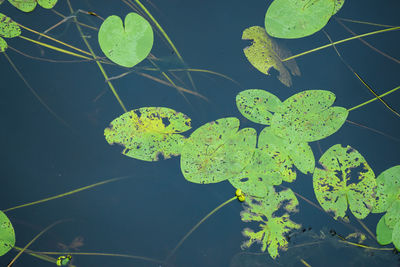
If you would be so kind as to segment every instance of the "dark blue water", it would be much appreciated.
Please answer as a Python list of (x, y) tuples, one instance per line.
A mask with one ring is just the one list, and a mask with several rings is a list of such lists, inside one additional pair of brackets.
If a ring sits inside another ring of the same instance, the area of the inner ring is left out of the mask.
[[(16, 232), (16, 246), (23, 247), (44, 228), (58, 220), (70, 220), (56, 226), (33, 243), (29, 248), (38, 251), (60, 251), (60, 243), (68, 245), (77, 237), (83, 237), (83, 246), (78, 248), (80, 252), (96, 252), (128, 254), (163, 260), (191, 227), (210, 211), (233, 195), (233, 187), (227, 182), (208, 185), (188, 183), (180, 172), (179, 158), (153, 163), (144, 162), (123, 156), (120, 147), (108, 145), (103, 136), (104, 127), (123, 113), (94, 62), (53, 63), (27, 58), (10, 49), (6, 52), (29, 83), (49, 106), (71, 126), (66, 127), (58, 121), (40, 104), (11, 67), (4, 55), (0, 55), (1, 166), (0, 208), (4, 209), (61, 193), (114, 177), (128, 175), (132, 178), (105, 185), (58, 200), (7, 212)], [(113, 82), (128, 109), (150, 106), (170, 107), (191, 117), (193, 129), (213, 120), (234, 115), (242, 120), (242, 127), (256, 127), (240, 115), (234, 102), (236, 94), (245, 89), (255, 88), (268, 90), (283, 100), (300, 91), (311, 89), (325, 89), (336, 93), (335, 105), (350, 108), (374, 97), (340, 61), (332, 47), (296, 59), (302, 75), (293, 79), (293, 88), (287, 88), (276, 79), (276, 71), (269, 78), (256, 70), (246, 59), (242, 50), (249, 43), (240, 39), (244, 28), (256, 25), (263, 26), (268, 3), (264, 1), (185, 1), (181, 0), (143, 2), (162, 25), (190, 67), (220, 72), (238, 81), (242, 87), (214, 75), (192, 73), (199, 92), (208, 98), (209, 102), (187, 94), (185, 99), (174, 89), (133, 73)], [(186, 240), (171, 260), (171, 266), (266, 266), (277, 264), (284, 266), (303, 266), (299, 259), (304, 259), (313, 266), (399, 266), (399, 256), (391, 252), (369, 251), (342, 245), (334, 238), (327, 238), (318, 246), (294, 247), (282, 252), (278, 261), (273, 262), (268, 255), (248, 254), (260, 251), (257, 245), (244, 252), (239, 248), (244, 239), (241, 234), (242, 229), (249, 226), (240, 221), (241, 203), (233, 202), (209, 219)], [(337, 133), (319, 142), (322, 152), (338, 142), (356, 148), (365, 158), (376, 174), (400, 163), (400, 119), (376, 101), (350, 113), (348, 119), (395, 137), (398, 141), (346, 122)], [(399, 85), (400, 65), (371, 50), (359, 41), (355, 40), (337, 46), (348, 63), (380, 94)], [(299, 212), (292, 219), (310, 230), (295, 237), (292, 245), (320, 240), (313, 234), (321, 236), (321, 229), (326, 234), (332, 229), (344, 236), (357, 230), (367, 233), (354, 217), (350, 216), (351, 226), (345, 226), (300, 199)], [(338, 17), (391, 25), (399, 25), (399, 1), (366, 1), (346, 1)], [(0, 11), (19, 23), (41, 32), (61, 20), (57, 15), (40, 7), (28, 14), (18, 11), (5, 1), (0, 7)], [(113, 14), (123, 17), (131, 10), (121, 1), (72, 1), (73, 8), (95, 12), (104, 18)], [(73, 256), (73, 263), (78, 266), (159, 266), (146, 261), (96, 256)], [(29, 55), (57, 60), (76, 59), (32, 44), (19, 38), (7, 40), (10, 46)], [(399, 60), (399, 32), (394, 31), (365, 38), (372, 45)], [(322, 31), (306, 38), (280, 41), (295, 54), (329, 43)], [(70, 21), (50, 33), (58, 39), (87, 50), (74, 24)], [(312, 188), (312, 177), (298, 174), (297, 180), (288, 187), (317, 203)], [(156, 35), (152, 53), (163, 59), (165, 68), (177, 66), (170, 60), (173, 51)], [(324, 28), (335, 41), (351, 35), (333, 20)], [(51, 263), (23, 254), (13, 266), (52, 266)], [(381, 29), (373, 26), (346, 23), (357, 34)], [(384, 99), (396, 110), (400, 110), (400, 93), (396, 92)], [(79, 21), (98, 27), (102, 22), (93, 16), (78, 14)], [(96, 53), (102, 55), (97, 43), (96, 31), (85, 30)], [(369, 215), (363, 222), (374, 232), (380, 215)], [(13, 250), (0, 258), (0, 265), (5, 266), (17, 253)], [(62, 0), (54, 9), (65, 15), (70, 15), (66, 2)], [(124, 69), (107, 65), (106, 71), (112, 76), (124, 73)], [(322, 156), (317, 143), (311, 143), (316, 159)], [(381, 247), (370, 238), (365, 242), (372, 247)], [(33, 35), (23, 30), (23, 35), (38, 39)], [(179, 73), (178, 78), (186, 79), (185, 73)]]

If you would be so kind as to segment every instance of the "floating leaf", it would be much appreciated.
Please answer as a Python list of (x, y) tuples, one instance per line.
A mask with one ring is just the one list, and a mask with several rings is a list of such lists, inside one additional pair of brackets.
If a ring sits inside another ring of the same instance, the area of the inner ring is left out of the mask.
[(146, 58), (149, 54), (153, 45), (153, 31), (149, 22), (139, 15), (132, 12), (125, 17), (125, 26), (119, 17), (114, 15), (107, 18), (101, 25), (98, 35), (98, 40), (103, 53), (112, 61), (124, 67), (132, 67), (134, 66)]
[[(302, 226), (290, 220), (288, 212), (297, 212), (298, 201), (293, 192), (289, 189), (284, 190), (276, 193), (272, 185), (268, 191), (268, 195), (262, 199), (258, 198), (257, 199), (249, 198), (245, 203), (245, 210), (241, 212), (242, 221), (247, 222), (259, 222), (259, 231), (256, 232), (249, 228), (245, 228), (242, 233), (242, 234), (249, 239), (242, 244), (242, 248), (248, 248), (254, 243), (261, 243), (261, 251), (265, 251), (267, 247), (271, 257), (275, 259), (279, 254), (278, 250), (280, 249), (287, 250), (288, 242), (286, 236), (295, 229), (298, 229)], [(286, 211), (283, 215), (278, 217), (273, 214), (280, 209)]]
[(342, 7), (345, 1), (346, 0), (335, 0), (334, 3), (334, 11), (332, 15), (335, 15)]
[(386, 170), (379, 175), (376, 180), (377, 186), (376, 195), (377, 199), (376, 204), (371, 212), (377, 213), (381, 213), (387, 211), (390, 207), (396, 200), (400, 199), (400, 165), (398, 165), (393, 167)]
[[(286, 164), (293, 164), (302, 172), (306, 174), (313, 172), (315, 166), (315, 162), (314, 155), (311, 148), (307, 142), (297, 143), (289, 139), (280, 137), (274, 134), (270, 126), (269, 128), (265, 127), (262, 131), (259, 138), (259, 146), (264, 146), (273, 147), (282, 154), (287, 155), (288, 157)], [(292, 182), (295, 178), (292, 179), (285, 175), (283, 175), (282, 179), (287, 182)]]
[(394, 227), (392, 235), (392, 241), (398, 251), (400, 251), (400, 222), (398, 222)]
[(340, 107), (330, 107), (335, 99), (335, 95), (329, 91), (321, 90), (308, 90), (295, 94), (283, 102), (283, 109), (286, 110), (282, 113), (275, 113), (272, 120), (271, 125), (273, 132), (277, 135), (291, 140), (295, 143), (308, 142), (319, 140), (325, 138), (334, 133), (343, 125), (348, 115), (347, 109)]
[(15, 243), (15, 234), (14, 229), (10, 221), (6, 215), (1, 211), (0, 212), (0, 256), (2, 256), (5, 254), (14, 247)]
[(35, 0), (8, 0), (13, 6), (20, 10), (24, 12), (30, 12), (34, 10), (37, 4), (37, 1)]
[(0, 52), (4, 52), (8, 47), (7, 43), (6, 42), (3, 38), (0, 37)]
[(106, 128), (104, 132), (106, 139), (109, 144), (117, 143), (125, 147), (122, 153), (130, 157), (147, 161), (156, 161), (162, 159), (167, 159), (180, 154), (185, 137), (176, 133), (180, 133), (188, 130), (191, 128), (190, 124), (191, 120), (185, 115), (172, 109), (161, 107), (144, 107), (127, 112), (112, 121), (109, 128)]
[(42, 7), (46, 9), (50, 9), (54, 7), (56, 4), (58, 0), (37, 0), (38, 4)]
[(239, 131), (239, 119), (232, 117), (217, 120), (206, 124), (196, 129), (186, 141), (182, 150), (181, 161), (181, 170), (184, 176), (188, 181), (196, 183), (215, 183), (238, 176), (251, 159), (249, 156), (253, 153), (256, 145), (256, 131), (250, 128), (246, 128)]
[(281, 38), (301, 38), (312, 34), (322, 29), (327, 23), (336, 10), (335, 7), (335, 1), (331, 0), (312, 0), (308, 1), (300, 0), (274, 0), (269, 7), (266, 13), (265, 20), (265, 28), (268, 34), (274, 37)]
[(38, 4), (44, 8), (49, 9), (53, 8), (56, 4), (58, 0), (8, 0), (13, 6), (20, 10), (24, 12), (30, 12), (34, 10)]
[(314, 191), (319, 202), (325, 211), (333, 211), (335, 220), (339, 217), (344, 217), (348, 206), (355, 217), (359, 219), (363, 219), (368, 215), (375, 203), (375, 194), (376, 182), (373, 171), (360, 153), (349, 146), (343, 148), (339, 143), (328, 149), (322, 156), (318, 162), (322, 165), (322, 169), (317, 167), (314, 172), (313, 181)]
[(385, 222), (385, 216), (386, 215), (382, 216), (378, 223), (376, 228), (377, 240), (379, 244), (384, 245), (390, 244), (392, 241), (392, 234), (393, 230), (388, 227)]
[(390, 207), (388, 209), (385, 215), (385, 222), (388, 227), (392, 229), (393, 229), (398, 222), (400, 222), (400, 199), (399, 199), (395, 201), (394, 201)]
[(7, 16), (1, 13), (0, 14), (0, 36), (7, 38), (11, 38), (19, 36), (21, 34), (21, 30), (17, 23)]
[(246, 196), (261, 197), (265, 197), (268, 193), (269, 188), (273, 185), (280, 185), (284, 179), (285, 180), (293, 181), (296, 177), (296, 173), (292, 169), (292, 165), (290, 160), (286, 155), (282, 155), (279, 151), (275, 150), (268, 146), (261, 147), (254, 150), (251, 160), (239, 176), (229, 179), (229, 181), (235, 188), (239, 188), (244, 192)]
[(278, 97), (267, 91), (259, 89), (249, 89), (240, 92), (236, 97), (236, 104), (238, 109), (243, 116), (253, 122), (265, 125), (269, 125), (274, 112), (283, 112), (283, 106), (281, 102)]
[(291, 71), (292, 71), (292, 75), (301, 75), (294, 60), (292, 60), (285, 62), (281, 61), (280, 55), (289, 55), (289, 52), (282, 52), (283, 49), (278, 46), (274, 40), (267, 35), (264, 28), (258, 26), (254, 26), (248, 28), (243, 31), (242, 38), (244, 40), (251, 40), (252, 44), (244, 48), (244, 52), (246, 57), (253, 66), (261, 72), (269, 76), (269, 71), (272, 67), (278, 71), (279, 73), (278, 79), (285, 85), (289, 88), (292, 84), (291, 76), (285, 65), (289, 66)]

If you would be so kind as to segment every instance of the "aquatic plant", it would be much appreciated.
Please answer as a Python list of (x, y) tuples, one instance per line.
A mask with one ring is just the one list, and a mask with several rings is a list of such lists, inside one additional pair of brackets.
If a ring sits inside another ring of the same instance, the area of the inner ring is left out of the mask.
[[(395, 166), (381, 173), (377, 178), (362, 154), (348, 145), (334, 144), (316, 161), (309, 143), (324, 139), (339, 131), (351, 111), (377, 100), (383, 102), (382, 97), (396, 91), (398, 87), (352, 108), (333, 106), (336, 97), (334, 93), (326, 90), (308, 90), (296, 93), (285, 100), (281, 100), (270, 92), (259, 89), (244, 90), (236, 96), (236, 105), (240, 113), (248, 120), (264, 128), (258, 134), (254, 128), (240, 128), (240, 120), (235, 117), (222, 118), (205, 124), (195, 130), (188, 136), (183, 134), (191, 130), (191, 118), (181, 112), (165, 107), (143, 107), (128, 111), (111, 83), (113, 79), (121, 77), (141, 68), (130, 70), (116, 77), (108, 77), (101, 64), (117, 64), (131, 69), (147, 58), (152, 64), (156, 62), (150, 53), (153, 43), (153, 29), (150, 22), (161, 32), (183, 63), (181, 56), (156, 20), (148, 20), (136, 13), (129, 13), (125, 18), (125, 23), (115, 15), (106, 18), (99, 29), (99, 45), (108, 60), (95, 55), (84, 34), (75, 14), (72, 18), (90, 52), (73, 48), (77, 53), (48, 45), (37, 41), (32, 42), (84, 59), (95, 61), (125, 113), (114, 119), (104, 133), (107, 143), (123, 145), (122, 154), (132, 158), (152, 162), (180, 156), (180, 169), (185, 179), (193, 183), (206, 184), (228, 181), (235, 189), (235, 195), (217, 207), (195, 225), (178, 243), (163, 261), (139, 256), (89, 252), (73, 252), (60, 256), (60, 252), (43, 252), (28, 250), (29, 246), (43, 231), (23, 248), (16, 247), (14, 230), (10, 221), (4, 213), (0, 210), (0, 245), (4, 245), (0, 257), (12, 248), (20, 251), (17, 257), (24, 252), (58, 265), (69, 265), (72, 255), (87, 255), (135, 258), (162, 264), (167, 263), (183, 243), (204, 221), (221, 208), (237, 199), (243, 203), (241, 220), (252, 225), (241, 230), (245, 240), (241, 246), (244, 250), (257, 243), (275, 260), (282, 250), (287, 250), (291, 233), (301, 228), (301, 224), (293, 221), (291, 215), (298, 212), (298, 194), (291, 189), (279, 187), (283, 183), (296, 181), (297, 171), (312, 176), (314, 193), (322, 209), (338, 220), (345, 220), (349, 211), (358, 219), (364, 219), (370, 213), (385, 213), (377, 225), (376, 231), (378, 242), (382, 245), (393, 243), (396, 249), (400, 250), (400, 215), (399, 188), (400, 166)], [(275, 68), (279, 73), (278, 79), (289, 88), (292, 84), (291, 75), (300, 76), (300, 70), (294, 58), (347, 41), (370, 35), (400, 29), (395, 27), (360, 35), (336, 42), (293, 56), (269, 36), (281, 38), (301, 38), (321, 30), (342, 6), (344, 1), (318, 0), (300, 1), (276, 0), (270, 5), (265, 18), (265, 27), (255, 26), (243, 30), (242, 39), (251, 40), (252, 44), (244, 49), (245, 56), (254, 67), (268, 75), (271, 68)], [(21, 27), (5, 15), (0, 14), (0, 52), (5, 52), (8, 46), (4, 38), (20, 37)], [(90, 186), (5, 210), (3, 212), (44, 202), (78, 192), (100, 184)], [(27, 7), (17, 6), (16, 1), (8, 0), (24, 11), (34, 9), (37, 3), (41, 5), (46, 1), (32, 0)], [(170, 85), (182, 91), (156, 63), (153, 70), (160, 72)], [(369, 90), (374, 92), (357, 73), (353, 72)], [(182, 68), (187, 74), (194, 69)], [(75, 13), (68, 0), (71, 14)], [(100, 16), (92, 12), (87, 15)], [(142, 12), (149, 14), (145, 7)], [(343, 238), (342, 242), (352, 243)], [(364, 246), (354, 242), (354, 246)], [(45, 255), (58, 255), (53, 258)], [(193, 95), (202, 96), (193, 91)]]
[[(117, 143), (125, 147), (122, 153), (133, 158), (149, 161), (155, 161), (181, 155), (181, 171), (187, 181), (202, 184), (215, 183), (227, 180), (237, 189), (241, 189), (246, 197), (244, 210), (241, 214), (242, 220), (246, 222), (256, 221), (260, 223), (260, 230), (256, 232), (247, 228), (242, 232), (249, 240), (244, 243), (242, 247), (248, 247), (253, 243), (261, 243), (263, 252), (267, 248), (272, 258), (279, 256), (278, 249), (287, 249), (286, 234), (301, 227), (289, 219), (289, 214), (297, 211), (298, 200), (290, 189), (276, 191), (275, 186), (280, 185), (282, 181), (293, 182), (296, 178), (296, 168), (305, 174), (313, 174), (314, 192), (322, 208), (328, 212), (333, 212), (335, 219), (344, 218), (348, 205), (355, 218), (363, 219), (369, 214), (375, 205), (376, 184), (374, 173), (361, 154), (349, 146), (334, 145), (324, 153), (318, 162), (320, 166), (315, 167), (314, 155), (308, 143), (326, 138), (338, 131), (345, 121), (349, 112), (347, 108), (332, 106), (336, 96), (331, 92), (323, 90), (308, 90), (295, 94), (282, 102), (272, 93), (258, 89), (251, 89), (240, 92), (236, 98), (236, 104), (241, 114), (251, 121), (266, 126), (257, 137), (255, 129), (249, 128), (239, 129), (239, 120), (233, 117), (220, 119), (201, 126), (186, 139), (180, 134), (190, 129), (190, 119), (184, 114), (167, 108), (157, 107), (142, 108), (130, 111), (112, 121), (109, 128), (105, 128), (105, 138), (111, 144)], [(396, 217), (390, 226), (397, 231), (395, 224), (400, 220)], [(284, 209), (283, 216), (275, 216), (276, 211)], [(381, 200), (386, 195), (382, 192)]]

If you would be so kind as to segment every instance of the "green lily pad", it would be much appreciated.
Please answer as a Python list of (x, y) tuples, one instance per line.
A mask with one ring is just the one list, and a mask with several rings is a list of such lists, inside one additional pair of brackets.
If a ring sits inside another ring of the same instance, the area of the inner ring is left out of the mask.
[(388, 227), (392, 229), (393, 229), (395, 225), (399, 222), (400, 222), (400, 199), (399, 199), (395, 201), (394, 201), (390, 207), (388, 209), (385, 215), (385, 222)]
[(348, 115), (347, 109), (340, 107), (330, 107), (335, 99), (335, 95), (329, 91), (321, 90), (308, 90), (295, 94), (283, 102), (283, 109), (286, 110), (282, 113), (275, 113), (272, 119), (271, 124), (273, 132), (277, 135), (290, 140), (295, 143), (310, 142), (325, 138), (334, 133), (343, 125)]
[(56, 4), (58, 0), (8, 0), (13, 6), (20, 10), (24, 12), (30, 12), (34, 10), (38, 4), (42, 7), (48, 9), (49, 9), (53, 8)]
[(249, 89), (240, 92), (236, 97), (236, 104), (238, 109), (243, 116), (253, 122), (265, 125), (269, 125), (274, 112), (283, 112), (283, 107), (282, 103), (278, 97), (267, 91), (259, 89)]
[(269, 7), (266, 13), (265, 20), (265, 28), (268, 34), (274, 37), (281, 38), (301, 38), (312, 34), (322, 29), (327, 23), (336, 10), (335, 7), (335, 1), (329, 0), (312, 0), (308, 1), (300, 0), (274, 0)]
[(232, 117), (217, 120), (206, 124), (196, 129), (186, 141), (182, 150), (181, 159), (181, 171), (187, 181), (204, 184), (220, 182), (238, 176), (251, 159), (248, 155), (252, 155), (256, 145), (256, 131), (251, 128), (246, 128), (239, 131), (239, 119)]
[[(290, 52), (286, 51), (282, 48), (271, 38), (267, 34), (264, 28), (257, 26), (247, 28), (243, 31), (242, 38), (244, 40), (251, 40), (252, 44), (243, 49), (246, 57), (255, 68), (264, 74), (269, 75), (269, 70), (272, 68), (276, 69), (279, 73), (278, 79), (289, 88), (292, 84), (291, 73), (293, 75), (300, 76), (300, 71), (294, 60), (282, 62), (282, 59), (288, 58), (290, 56)], [(288, 68), (292, 72), (289, 74)]]
[(335, 0), (334, 2), (335, 6), (334, 4), (334, 10), (333, 15), (335, 15), (342, 7), (345, 1), (346, 0)]
[(10, 4), (11, 4), (15, 7), (21, 11), (26, 12), (30, 12), (34, 10), (37, 4), (37, 1), (35, 0), (8, 0)]
[(246, 196), (259, 197), (263, 197), (267, 196), (269, 188), (273, 185), (280, 185), (284, 179), (291, 181), (295, 180), (297, 174), (292, 169), (292, 165), (290, 160), (287, 156), (282, 154), (278, 151), (271, 148), (271, 146), (266, 146), (255, 149), (250, 162), (239, 176), (240, 177), (230, 178), (229, 181), (235, 188), (240, 188)]
[(17, 23), (7, 16), (1, 13), (0, 14), (0, 35), (1, 37), (10, 38), (16, 37), (20, 35), (21, 34), (21, 30)]
[[(244, 249), (249, 247), (254, 243), (261, 243), (261, 251), (265, 251), (268, 246), (268, 251), (271, 257), (274, 259), (279, 255), (279, 249), (283, 250), (287, 249), (288, 243), (286, 236), (295, 229), (298, 229), (302, 226), (292, 221), (291, 221), (288, 213), (292, 213), (297, 212), (298, 201), (293, 192), (289, 189), (284, 190), (276, 193), (272, 186), (268, 189), (268, 194), (263, 198), (249, 198), (245, 203), (245, 210), (240, 213), (243, 222), (258, 222), (259, 231), (255, 231), (249, 228), (245, 228), (242, 233), (248, 240), (243, 243), (241, 247)], [(282, 209), (284, 213), (282, 216), (276, 216), (276, 212)]]
[(149, 22), (141, 16), (132, 12), (125, 17), (125, 26), (119, 17), (114, 15), (107, 18), (101, 25), (98, 35), (99, 44), (103, 52), (110, 60), (119, 65), (126, 67), (132, 67), (144, 60), (149, 54), (153, 45), (153, 31)]
[(323, 166), (314, 170), (313, 181), (314, 190), (317, 200), (325, 211), (334, 212), (334, 218), (344, 217), (348, 206), (355, 217), (359, 219), (365, 218), (372, 209), (375, 203), (375, 196), (376, 182), (374, 174), (367, 162), (359, 152), (349, 146), (343, 148), (339, 143), (328, 149), (322, 156), (318, 162)]
[(37, 0), (38, 4), (42, 7), (46, 9), (50, 9), (54, 7), (56, 4), (58, 0)]
[[(280, 151), (280, 153), (288, 156), (287, 163), (294, 164), (303, 174), (312, 173), (315, 167), (315, 160), (314, 155), (311, 148), (307, 142), (298, 143), (294, 142), (289, 139), (280, 137), (274, 134), (270, 127), (268, 128), (266, 127), (261, 131), (259, 139), (259, 146), (274, 146), (276, 150)], [(295, 179), (285, 179), (287, 175), (283, 175), (283, 180), (287, 182), (291, 182)]]
[(386, 170), (379, 175), (376, 180), (377, 186), (377, 191), (376, 195), (377, 199), (376, 204), (371, 212), (377, 213), (381, 213), (387, 211), (395, 200), (400, 199), (400, 165), (397, 165)]
[(400, 251), (400, 222), (398, 222), (394, 227), (392, 235), (392, 241), (398, 251)]
[(15, 243), (15, 234), (14, 229), (10, 221), (6, 215), (1, 211), (0, 212), (0, 256), (2, 256), (5, 254), (14, 247)]
[(382, 245), (386, 245), (391, 243), (392, 241), (392, 236), (393, 230), (388, 227), (385, 222), (385, 216), (386, 215), (382, 216), (378, 223), (376, 227), (376, 235), (378, 243)]
[(117, 143), (125, 147), (122, 153), (130, 157), (146, 161), (157, 161), (161, 159), (167, 159), (180, 154), (185, 137), (179, 134), (190, 129), (191, 120), (185, 115), (172, 109), (161, 107), (144, 107), (127, 112), (112, 121), (109, 128), (106, 128), (104, 132), (106, 140), (110, 144)]
[(0, 52), (4, 52), (8, 47), (7, 43), (4, 39), (0, 37)]

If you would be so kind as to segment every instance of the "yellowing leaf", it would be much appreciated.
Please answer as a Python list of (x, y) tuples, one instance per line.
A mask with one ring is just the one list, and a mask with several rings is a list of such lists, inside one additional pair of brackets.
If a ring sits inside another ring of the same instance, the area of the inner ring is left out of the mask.
[(244, 30), (242, 36), (242, 40), (251, 40), (252, 44), (244, 49), (245, 56), (254, 67), (264, 74), (269, 75), (270, 68), (275, 68), (279, 73), (278, 79), (289, 88), (292, 84), (291, 76), (285, 65), (288, 66), (291, 71), (292, 75), (300, 76), (300, 72), (294, 60), (292, 60), (283, 63), (281, 60), (290, 56), (290, 53), (279, 47), (274, 40), (267, 35), (264, 28), (258, 26), (254, 26)]
[(127, 112), (111, 122), (110, 127), (105, 129), (104, 133), (107, 141), (110, 145), (116, 143), (125, 146), (122, 153), (130, 157), (147, 161), (156, 161), (162, 159), (167, 159), (180, 154), (185, 137), (179, 134), (190, 129), (190, 118), (183, 114), (168, 108), (158, 107), (146, 107)]

